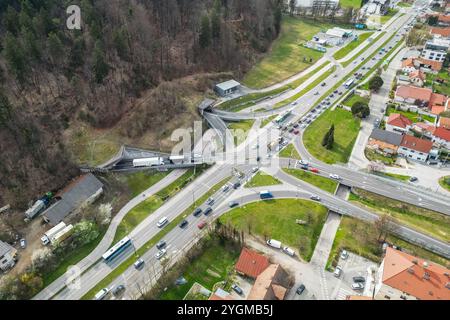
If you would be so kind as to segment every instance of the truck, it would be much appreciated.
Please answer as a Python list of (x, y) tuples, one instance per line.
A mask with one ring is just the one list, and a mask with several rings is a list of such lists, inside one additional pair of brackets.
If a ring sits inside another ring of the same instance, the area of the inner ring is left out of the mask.
[(164, 165), (164, 162), (162, 157), (155, 157), (151, 158), (133, 159), (133, 166), (136, 167), (148, 167), (160, 165)]
[(273, 196), (271, 192), (269, 191), (261, 191), (260, 194), (260, 198), (262, 199), (266, 199), (273, 198)]
[(26, 210), (25, 214), (26, 218), (31, 219), (32, 219), (38, 214), (46, 207), (46, 203), (42, 199), (38, 199), (33, 205), (33, 206)]
[(180, 164), (184, 163), (184, 161), (185, 157), (182, 155), (174, 155), (169, 157), (169, 161), (173, 164)]
[(280, 249), (281, 247), (281, 242), (277, 240), (273, 239), (269, 239), (271, 240), (267, 240), (266, 244), (274, 248)]
[(71, 224), (67, 226), (54, 235), (50, 240), (51, 244), (55, 246), (65, 240), (73, 234), (73, 225)]
[(50, 243), (54, 236), (57, 234), (66, 227), (66, 224), (63, 221), (56, 225), (56, 226), (45, 232), (43, 236), (41, 237), (41, 241), (44, 246)]

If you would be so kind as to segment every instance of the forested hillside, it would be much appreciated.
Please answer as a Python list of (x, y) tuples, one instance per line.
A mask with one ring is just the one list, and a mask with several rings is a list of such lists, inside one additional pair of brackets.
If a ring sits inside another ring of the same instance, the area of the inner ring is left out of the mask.
[[(83, 124), (98, 129), (119, 128), (119, 134), (132, 140), (153, 131), (156, 135), (170, 127), (170, 123), (187, 108), (183, 96), (185, 90), (204, 91), (211, 86), (215, 74), (226, 71), (234, 72), (238, 76), (245, 72), (278, 34), (281, 19), (280, 0), (86, 0), (76, 1), (54, 0), (1, 0), (0, 5), (0, 124), (0, 207), (7, 203), (23, 210), (31, 199), (43, 192), (58, 188), (79, 171), (69, 156), (70, 150), (61, 138), (65, 131)], [(80, 4), (82, 17), (82, 31), (68, 30), (66, 26), (66, 7), (72, 4)], [(195, 76), (196, 81), (188, 89), (175, 80)], [(178, 90), (174, 90), (175, 82)]]

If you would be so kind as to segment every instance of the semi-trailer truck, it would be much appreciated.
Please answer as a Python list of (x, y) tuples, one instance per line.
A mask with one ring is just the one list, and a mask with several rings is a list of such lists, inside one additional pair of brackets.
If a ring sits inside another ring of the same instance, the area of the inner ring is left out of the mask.
[(62, 230), (65, 228), (66, 228), (66, 224), (64, 222), (60, 222), (59, 224), (45, 232), (43, 236), (41, 237), (41, 241), (43, 245), (46, 245), (50, 243), (54, 237), (56, 235)]
[(69, 237), (73, 234), (73, 225), (71, 224), (67, 226), (54, 235), (50, 240), (51, 244), (55, 246), (56, 245), (60, 243)]
[(133, 159), (133, 166), (136, 167), (148, 167), (160, 165), (164, 165), (164, 162), (162, 157), (155, 157), (151, 158)]
[(180, 164), (184, 163), (185, 157), (182, 155), (178, 155), (174, 156), (170, 156), (169, 159), (172, 164)]
[(25, 215), (28, 219), (32, 219), (43, 210), (46, 206), (45, 202), (41, 199), (39, 199), (33, 204), (34, 205), (27, 210), (26, 209)]

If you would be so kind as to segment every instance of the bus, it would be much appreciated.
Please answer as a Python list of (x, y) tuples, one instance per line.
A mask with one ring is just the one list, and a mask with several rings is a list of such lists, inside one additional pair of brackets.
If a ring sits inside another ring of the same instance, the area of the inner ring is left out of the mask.
[(355, 80), (356, 79), (352, 78), (348, 80), (344, 85), (345, 88), (348, 89), (352, 86)]
[(292, 112), (291, 111), (287, 111), (283, 113), (277, 117), (274, 121), (276, 124), (279, 124), (286, 120), (287, 117), (291, 115)]
[(133, 243), (129, 237), (125, 237), (117, 243), (105, 253), (101, 257), (107, 262), (111, 261), (112, 260), (121, 253)]

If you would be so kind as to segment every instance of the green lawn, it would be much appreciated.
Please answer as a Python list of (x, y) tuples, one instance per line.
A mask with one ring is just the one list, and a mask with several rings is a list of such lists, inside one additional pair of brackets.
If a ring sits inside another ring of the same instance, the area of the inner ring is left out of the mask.
[(398, 1), (397, 6), (402, 7), (411, 7), (412, 5), (412, 4), (405, 2), (399, 2)]
[(395, 162), (396, 160), (396, 156), (391, 157), (385, 156), (379, 153), (374, 151), (367, 148), (364, 150), (366, 158), (370, 161), (378, 161), (388, 166), (392, 166)]
[[(338, 163), (347, 163), (360, 129), (360, 119), (353, 117), (351, 113), (342, 109), (338, 108), (333, 111), (330, 109), (327, 110), (313, 122), (311, 124), (304, 132), (304, 143), (309, 152), (316, 158), (329, 164)], [(324, 134), (328, 131), (332, 124), (335, 124), (334, 145), (330, 151), (321, 145)]]
[(407, 111), (397, 110), (392, 106), (388, 106), (386, 113), (387, 117), (393, 113), (397, 113), (402, 115), (406, 117), (415, 123), (418, 122), (425, 120), (429, 122), (434, 123), (435, 122), (435, 118), (431, 116), (427, 115), (422, 115), (418, 113), (414, 112)]
[(396, 200), (385, 197), (359, 189), (356, 189), (356, 193), (350, 193), (349, 201), (368, 207), (373, 211), (383, 214), (389, 214), (403, 224), (407, 225), (417, 230), (425, 233), (438, 239), (448, 242), (450, 241), (450, 217), (436, 212), (415, 206)]
[(343, 8), (353, 8), (357, 9), (361, 8), (362, 4), (362, 0), (340, 0), (339, 3), (339, 5)]
[(396, 174), (392, 173), (383, 172), (378, 174), (381, 176), (389, 177), (400, 181), (408, 181), (411, 177), (412, 176)]
[(270, 175), (260, 171), (248, 182), (245, 184), (245, 188), (249, 188), (267, 186), (276, 185), (282, 183), (277, 179), (275, 178)]
[(81, 299), (84, 300), (89, 300), (93, 298), (97, 292), (103, 288), (108, 286), (113, 280), (119, 276), (133, 264), (137, 259), (154, 246), (165, 236), (177, 226), (187, 215), (191, 214), (198, 205), (204, 202), (230, 180), (230, 176), (217, 184), (196, 201), (189, 207), (180, 214), (153, 237), (137, 250), (135, 253), (113, 270), (94, 287), (85, 294)]
[(191, 262), (180, 276), (186, 279), (187, 283), (182, 285), (169, 287), (167, 291), (163, 292), (159, 298), (161, 300), (182, 300), (186, 295), (194, 283), (199, 283), (204, 287), (212, 291), (215, 284), (221, 281), (224, 281), (230, 277), (230, 271), (234, 270), (234, 266), (240, 254), (239, 249), (227, 244), (227, 242), (220, 241), (217, 237), (214, 237), (209, 240), (206, 243), (202, 253), (192, 263)]
[(348, 60), (341, 63), (345, 68), (347, 66), (360, 56), (360, 54), (372, 46), (372, 43), (376, 43), (380, 38), (384, 36), (385, 32), (383, 31), (374, 39), (358, 52), (352, 57), (354, 58), (348, 59)]
[(321, 189), (330, 193), (334, 194), (338, 185), (337, 181), (324, 177), (320, 176), (304, 170), (298, 169), (290, 169), (284, 168), (283, 171), (295, 177), (313, 185)]
[(125, 176), (127, 185), (131, 191), (133, 197), (135, 197), (147, 189), (161, 180), (168, 175), (170, 171), (165, 172), (161, 172), (154, 170), (149, 171), (142, 171), (134, 173), (128, 174)]
[[(232, 210), (219, 218), (223, 224), (231, 224), (237, 229), (259, 236), (267, 239), (272, 238), (281, 241), (283, 245), (287, 245), (299, 253), (304, 260), (309, 261), (312, 255), (323, 225), (325, 221), (328, 209), (321, 205), (311, 201), (294, 199), (274, 199), (272, 200), (258, 201)], [(307, 221), (307, 225), (300, 225), (296, 223), (296, 219)]]
[(322, 52), (317, 51), (304, 47), (303, 44), (310, 40), (317, 33), (322, 30), (325, 30), (336, 25), (310, 20), (300, 19), (288, 16), (284, 16), (282, 22), (281, 33), (279, 37), (273, 44), (271, 49), (265, 57), (254, 67), (248, 72), (243, 81), (246, 86), (253, 88), (263, 88), (288, 78), (312, 65), (323, 56)]
[(247, 136), (255, 121), (256, 120), (244, 120), (242, 121), (229, 123), (228, 128), (232, 130), (238, 130), (234, 132), (234, 141), (236, 146), (237, 146), (246, 140)]
[(450, 176), (446, 176), (439, 179), (439, 183), (441, 186), (442, 187), (448, 191), (450, 191)]
[(269, 123), (275, 119), (278, 115), (275, 115), (271, 116), (267, 118), (266, 118), (263, 120), (261, 122), (260, 128), (262, 128), (269, 124)]
[(298, 152), (293, 144), (289, 144), (284, 148), (280, 151), (279, 156), (282, 157), (287, 158), (291, 158), (301, 160), (301, 158)]
[[(338, 261), (341, 250), (347, 250), (362, 256), (377, 263), (381, 263), (383, 254), (381, 245), (377, 241), (377, 232), (373, 224), (368, 223), (348, 216), (344, 216), (341, 221), (340, 225), (335, 237), (327, 265), (327, 270), (331, 265), (336, 266)], [(449, 267), (450, 265), (448, 260), (442, 257), (424, 249), (393, 236), (388, 236), (386, 241), (401, 248), (411, 254), (440, 264)]]
[(349, 107), (352, 107), (353, 104), (357, 102), (362, 102), (368, 104), (369, 104), (370, 99), (368, 98), (362, 97), (356, 94), (354, 94), (351, 96), (343, 102), (343, 104)]
[(333, 57), (337, 60), (339, 60), (343, 58), (362, 43), (369, 37), (374, 33), (372, 32), (364, 32), (359, 35), (357, 40), (352, 41), (342, 48), (336, 52), (334, 53)]
[(195, 177), (194, 174), (194, 168), (190, 169), (175, 181), (154, 195), (147, 198), (147, 199), (136, 206), (125, 215), (118, 227), (114, 239), (114, 243), (120, 240), (128, 234), (140, 223), (151, 214), (157, 210), (164, 202), (169, 197), (180, 191), (185, 185), (200, 175), (205, 169), (205, 168), (199, 168), (195, 170)]
[[(432, 84), (433, 92), (439, 93), (442, 94), (449, 96), (450, 94), (450, 75), (448, 71), (444, 68), (436, 75), (430, 73), (426, 75), (427, 79), (426, 83), (428, 84)], [(444, 81), (444, 83), (440, 83), (434, 80), (439, 79), (445, 80)]]
[(233, 99), (226, 101), (218, 105), (217, 108), (224, 110), (236, 112), (240, 111), (253, 105), (258, 101), (264, 98), (279, 94), (291, 88), (291, 87), (287, 85), (267, 92), (262, 92), (252, 93)]
[(381, 17), (381, 23), (384, 24), (388, 22), (394, 15), (398, 13), (398, 10), (396, 9), (388, 9), (388, 13), (385, 15)]

